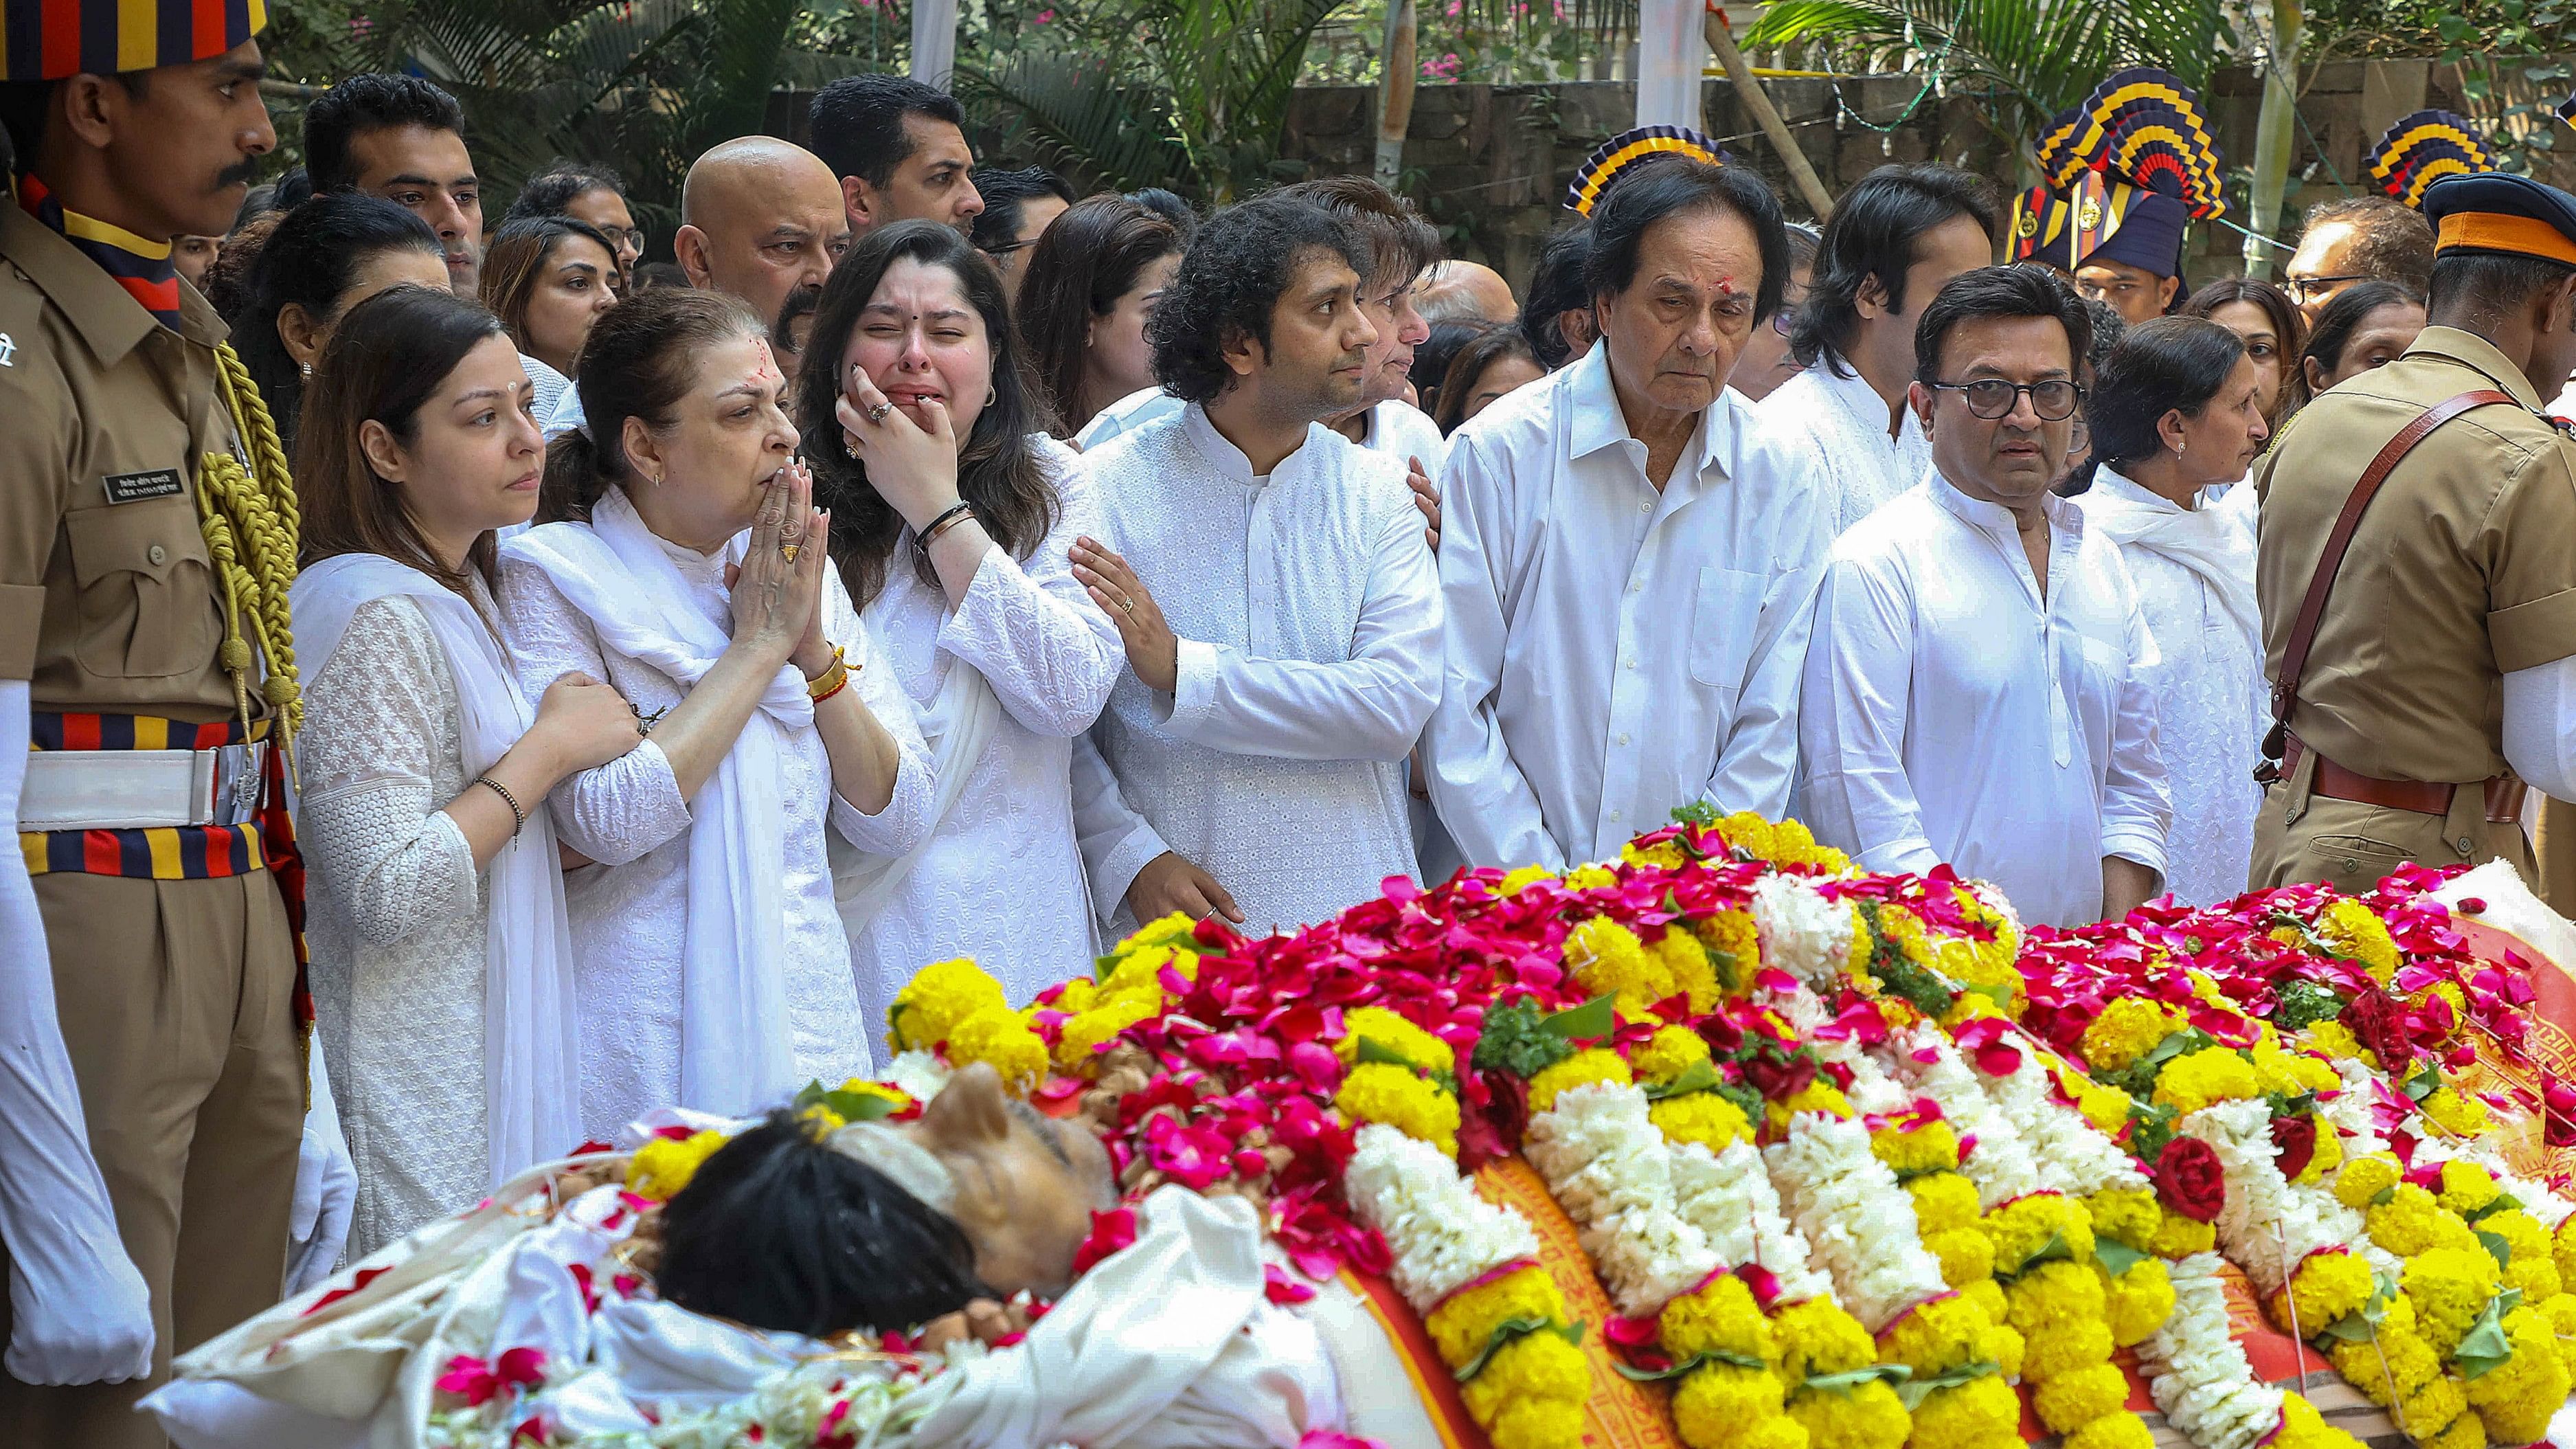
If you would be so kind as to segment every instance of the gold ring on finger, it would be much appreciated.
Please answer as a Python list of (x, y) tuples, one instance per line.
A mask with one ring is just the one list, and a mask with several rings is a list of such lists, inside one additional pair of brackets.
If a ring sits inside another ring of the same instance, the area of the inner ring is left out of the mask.
[(800, 551), (801, 545), (795, 542), (785, 542), (780, 545), (780, 552), (783, 559), (791, 564), (795, 562)]

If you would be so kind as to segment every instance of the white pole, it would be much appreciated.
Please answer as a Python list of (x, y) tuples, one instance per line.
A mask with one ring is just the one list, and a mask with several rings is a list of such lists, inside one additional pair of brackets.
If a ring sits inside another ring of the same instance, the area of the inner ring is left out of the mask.
[(911, 59), (910, 73), (912, 77), (943, 90), (949, 87), (954, 64), (957, 17), (957, 0), (915, 0), (912, 16)]
[(1703, 0), (1640, 0), (1639, 15), (1636, 125), (1657, 124), (1705, 128), (1702, 110), (1702, 76), (1708, 54), (1702, 28)]

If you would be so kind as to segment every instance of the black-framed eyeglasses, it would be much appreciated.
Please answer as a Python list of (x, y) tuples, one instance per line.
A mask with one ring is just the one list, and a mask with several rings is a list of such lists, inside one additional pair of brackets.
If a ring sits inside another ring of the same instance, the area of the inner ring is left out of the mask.
[(1791, 335), (1791, 308), (1785, 305), (1774, 311), (1770, 319), (1770, 325), (1777, 334), (1785, 338)]
[(2298, 302), (2304, 304), (2322, 299), (2324, 293), (2331, 289), (2372, 279), (2365, 275), (2344, 275), (2285, 279), (2281, 286)]
[(2084, 389), (2071, 381), (2053, 379), (2024, 385), (2000, 379), (1982, 379), (1965, 383), (1933, 382), (1925, 385), (1934, 390), (1961, 392), (1971, 415), (1984, 420), (2000, 420), (2013, 412), (2021, 396), (2028, 395), (2038, 419), (2049, 422), (2063, 421), (2074, 415), (2084, 396)]

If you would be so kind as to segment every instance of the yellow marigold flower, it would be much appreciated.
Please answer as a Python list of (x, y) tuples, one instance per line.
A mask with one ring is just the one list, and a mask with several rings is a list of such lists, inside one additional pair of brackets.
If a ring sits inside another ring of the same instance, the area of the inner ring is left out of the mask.
[(1039, 1001), (1044, 1007), (1071, 1016), (1091, 1009), (1097, 1002), (1100, 992), (1099, 984), (1088, 977), (1076, 977), (1060, 983), (1040, 994)]
[(2215, 1223), (2203, 1223), (2167, 1210), (2151, 1251), (2158, 1257), (2179, 1258), (2213, 1250), (2215, 1246)]
[(1346, 1067), (1358, 1060), (1360, 1042), (1365, 1039), (1381, 1049), (1401, 1057), (1418, 1071), (1434, 1073), (1455, 1073), (1456, 1061), (1454, 1049), (1440, 1037), (1387, 1009), (1371, 1006), (1348, 1009), (1344, 1014), (1345, 1035), (1333, 1045), (1336, 1055)]
[(1673, 983), (1677, 993), (1685, 996), (1693, 1013), (1704, 1014), (1715, 1009), (1721, 994), (1721, 982), (1706, 949), (1690, 929), (1676, 921), (1645, 949)]
[(1711, 1060), (1711, 1052), (1706, 1042), (1697, 1032), (1682, 1026), (1664, 1026), (1645, 1043), (1632, 1050), (1629, 1060), (1633, 1073), (1641, 1081), (1662, 1084), (1676, 1080), (1693, 1065)]
[(2399, 1257), (2412, 1257), (2443, 1243), (2457, 1218), (2443, 1210), (2430, 1192), (2411, 1183), (2397, 1183), (2385, 1202), (2366, 1208), (2365, 1223), (2375, 1245)]
[(1919, 917), (1908, 908), (1892, 902), (1879, 904), (1877, 912), (1879, 932), (1908, 959), (1916, 965), (1931, 965), (1931, 949), (1925, 926)]
[(2275, 1091), (2292, 1096), (2311, 1091), (2335, 1092), (2341, 1088), (2341, 1079), (2329, 1064), (2318, 1058), (2290, 1051), (2273, 1041), (2258, 1043), (2251, 1051), (2252, 1062), (2264, 1091)]
[[(2383, 1323), (2375, 1345), (2371, 1340), (2330, 1342), (2329, 1355), (2339, 1373), (2373, 1403), (2387, 1408), (2394, 1401), (2410, 1399), (2439, 1377), (2440, 1365), (2430, 1349), (2414, 1332), (2392, 1330)], [(2410, 1416), (2409, 1424), (2423, 1424), (2428, 1430), (2433, 1426)]]
[(1049, 1058), (1045, 1043), (1014, 1011), (987, 1008), (954, 1023), (946, 1038), (946, 1054), (952, 1065), (960, 1068), (979, 1061), (991, 1064), (1007, 1089), (1022, 1096), (1046, 1076)]
[(1980, 1232), (1972, 1227), (1944, 1232), (1926, 1232), (1920, 1235), (1923, 1246), (1939, 1261), (1946, 1286), (1958, 1288), (1972, 1282), (1992, 1279), (1994, 1268), (1992, 1242)]
[(2024, 1335), (2001, 1321), (1996, 1321), (1983, 1337), (1978, 1353), (1981, 1358), (1995, 1362), (2002, 1376), (2009, 1381), (2022, 1379), (2026, 1368), (2027, 1341)]
[(2558, 1351), (2550, 1321), (2534, 1307), (2521, 1307), (2503, 1316), (2502, 1326), (2511, 1348), (2511, 1358), (2482, 1376), (2466, 1381), (2465, 1392), (2492, 1443), (2528, 1444), (2545, 1438), (2554, 1413), (2566, 1402), (2570, 1386), (2568, 1371)]
[(2354, 1253), (2326, 1251), (2312, 1254), (2294, 1271), (2286, 1294), (2275, 1294), (2268, 1305), (2276, 1325), (2285, 1332), (2295, 1331), (2302, 1337), (2312, 1337), (2366, 1303), (2376, 1286), (2369, 1264)]
[[(2512, 1265), (2534, 1262), (2548, 1265), (2555, 1276), (2556, 1268), (2551, 1259), (2549, 1233), (2528, 1211), (2516, 1209), (2491, 1212), (2477, 1222), (2476, 1231), (2492, 1234), (2503, 1239), (2508, 1247)], [(2550, 1295), (2526, 1293), (2526, 1302), (2533, 1302)]]
[(2553, 1236), (2552, 1245), (2553, 1255), (2561, 1271), (2562, 1279), (2576, 1283), (2576, 1214), (2561, 1221)]
[(1876, 1361), (1876, 1348), (1868, 1331), (1853, 1316), (1827, 1298), (1807, 1299), (1781, 1309), (1771, 1322), (1783, 1377), (1789, 1384), (1803, 1383), (1808, 1377), (1852, 1371)]
[(1195, 939), (1196, 922), (1184, 912), (1173, 911), (1150, 922), (1142, 923), (1138, 929), (1119, 941), (1113, 949), (1112, 955), (1124, 955), (1138, 950), (1156, 947), (1169, 948), (1189, 946)]
[(2392, 979), (2399, 961), (2399, 951), (2385, 924), (2359, 901), (2341, 898), (2327, 907), (2317, 923), (2317, 934), (2343, 956), (2360, 962), (2375, 981), (2384, 986)]
[[(1718, 912), (1696, 923), (1693, 928), (1701, 945), (1709, 952), (1724, 952), (1731, 960), (1731, 965), (1711, 960), (1711, 970), (1729, 990), (1740, 993), (1749, 988), (1754, 977), (1762, 967), (1758, 929), (1748, 911), (1729, 910)], [(1703, 1010), (1694, 999), (1693, 1011)]]
[(1735, 1442), (1736, 1449), (1813, 1449), (1805, 1425), (1785, 1414), (1780, 1416), (1762, 1419), (1745, 1431)]
[(1791, 1119), (1802, 1112), (1822, 1112), (1846, 1120), (1856, 1115), (1847, 1098), (1828, 1080), (1820, 1076), (1814, 1082), (1786, 1099), (1766, 1103), (1766, 1118), (1774, 1130), (1784, 1130)]
[(1854, 977), (1866, 978), (1868, 964), (1875, 951), (1875, 940), (1865, 915), (1856, 909), (1853, 914), (1852, 940), (1847, 949), (1847, 971)]
[[(2468, 1412), (2463, 1381), (2446, 1373), (2434, 1379), (2403, 1404), (2404, 1419), (2426, 1449), (2481, 1449), (2485, 1442), (2483, 1425), (2476, 1415)], [(2438, 1432), (2431, 1432), (2431, 1425), (2445, 1426)]]
[(2418, 1332), (2438, 1357), (2447, 1360), (2498, 1289), (2494, 1260), (2481, 1249), (2434, 1247), (2411, 1257), (2404, 1266), (2400, 1286), (2414, 1308)]
[(2090, 1317), (2066, 1321), (2044, 1329), (2017, 1322), (2014, 1326), (2022, 1335), (2027, 1345), (2021, 1376), (2026, 1383), (2036, 1385), (2107, 1361), (2115, 1348), (2108, 1323), (2098, 1314)]
[(2157, 1079), (2152, 1101), (2160, 1105), (2171, 1105), (2184, 1116), (2220, 1102), (2260, 1097), (2263, 1087), (2251, 1064), (2234, 1051), (2221, 1047), (2212, 1047), (2178, 1056), (2164, 1065)]
[(2138, 1251), (2150, 1252), (2164, 1213), (2151, 1189), (2107, 1189), (2084, 1200), (2097, 1238), (2106, 1238)]
[(1159, 1007), (1167, 994), (1161, 975), (1167, 966), (1187, 981), (1194, 981), (1200, 966), (1200, 954), (1185, 941), (1181, 943), (1149, 943), (1122, 950), (1114, 959), (1115, 963), (1100, 985), (1104, 994), (1137, 994)]
[(2351, 1030), (2336, 1018), (2326, 1018), (2311, 1024), (2301, 1035), (2302, 1046), (2331, 1060), (2347, 1058), (2364, 1059), (2369, 1065), (2376, 1066), (2375, 1054), (2368, 1053)]
[(2075, 1100), (2079, 1111), (2093, 1127), (2107, 1135), (2117, 1135), (2128, 1119), (2133, 1103), (2126, 1093), (2064, 1068), (2059, 1068), (2054, 1072), (2060, 1084)]
[(1598, 864), (1588, 864), (1571, 868), (1564, 877), (1566, 888), (1576, 891), (1585, 891), (1616, 884), (1618, 879), (1616, 873), (1608, 867)]
[(2562, 1358), (2572, 1375), (2576, 1375), (2576, 1293), (2563, 1292), (2540, 1300), (2537, 1307), (2550, 1322), (2554, 1339)]
[(1870, 1133), (1873, 1155), (1901, 1176), (1956, 1169), (1959, 1162), (1959, 1147), (1956, 1135), (1946, 1122), (1919, 1123), (1910, 1131), (1895, 1124)]
[(686, 1188), (701, 1164), (729, 1139), (722, 1133), (709, 1130), (696, 1132), (684, 1140), (654, 1137), (637, 1150), (630, 1162), (626, 1182), (628, 1189), (639, 1196), (665, 1202)]
[(1912, 1429), (1911, 1419), (1894, 1389), (1882, 1381), (1870, 1381), (1848, 1391), (1818, 1390), (1795, 1393), (1788, 1400), (1787, 1415), (1806, 1430), (1815, 1449), (1901, 1449)]
[(1715, 1153), (1738, 1140), (1749, 1140), (1754, 1136), (1752, 1125), (1733, 1101), (1714, 1092), (1693, 1092), (1657, 1101), (1650, 1106), (1649, 1118), (1668, 1140), (1677, 1144), (1699, 1142)]
[(2456, 1158), (2441, 1164), (2441, 1187), (2437, 1196), (2442, 1206), (2464, 1216), (2474, 1213), (2494, 1200), (2501, 1191), (2489, 1173), (2474, 1163)]
[(2483, 1134), (2488, 1126), (2489, 1116), (2484, 1102), (2447, 1084), (2435, 1090), (2418, 1105), (2422, 1113), (2445, 1131), (2459, 1139), (2473, 1139)]
[(1977, 1349), (1990, 1322), (1974, 1300), (1953, 1293), (1927, 1302), (1900, 1316), (1879, 1334), (1880, 1361), (1904, 1363), (1919, 1376), (1934, 1376), (1973, 1361)]
[(1658, 1321), (1662, 1350), (1678, 1361), (1714, 1350), (1761, 1359), (1766, 1365), (1777, 1365), (1780, 1356), (1770, 1328), (1745, 1281), (1729, 1273), (1714, 1279), (1701, 1289), (1677, 1296), (1661, 1310)]
[(1939, 1390), (1926, 1397), (1913, 1413), (1913, 1438), (1908, 1442), (1923, 1449), (2014, 1449), (2022, 1443), (2019, 1432), (2020, 1400), (2001, 1375), (1986, 1375), (1956, 1388)]
[(1775, 860), (1777, 851), (1776, 832), (1773, 824), (1756, 812), (1738, 810), (1717, 821), (1716, 831), (1728, 844), (1758, 859)]
[(2395, 1186), (2402, 1180), (2403, 1168), (2391, 1154), (2383, 1152), (2355, 1158), (2342, 1167), (2333, 1184), (2334, 1195), (2346, 1206), (2358, 1210), (2367, 1209), (2379, 1193)]
[(1906, 1184), (1915, 1206), (1918, 1229), (1925, 1235), (1976, 1227), (1981, 1209), (1977, 1189), (1967, 1178), (1957, 1172), (1940, 1172), (1919, 1177)]
[(2062, 1240), (2075, 1262), (2080, 1263), (2092, 1256), (2094, 1239), (2090, 1214), (2081, 1203), (2055, 1193), (2035, 1193), (2012, 1201), (1987, 1214), (1981, 1223), (1995, 1246), (1995, 1271), (2011, 1277), (2053, 1240)]
[(1722, 1363), (1710, 1363), (1683, 1377), (1670, 1403), (1675, 1426), (1685, 1443), (1693, 1445), (1727, 1445), (1750, 1424), (1784, 1415), (1784, 1387), (1779, 1377), (1767, 1369), (1748, 1368)]
[(2467, 1005), (2463, 992), (2453, 982), (2437, 980), (2409, 999), (2411, 1004), (2420, 1006), (2437, 997), (2448, 1005), (2453, 1023), (2464, 1022), (2467, 1018)]
[[(2097, 1418), (2066, 1437), (2064, 1449), (2151, 1449), (2157, 1440), (2135, 1413), (2119, 1412)], [(2279, 1441), (2275, 1440), (2270, 1449), (2279, 1449)], [(2325, 1449), (2325, 1446), (2310, 1446), (2310, 1449)]]
[(2106, 1361), (2058, 1375), (2039, 1386), (2032, 1397), (2034, 1409), (2045, 1425), (2063, 1434), (2120, 1411), (2127, 1397), (2127, 1381), (2119, 1368)]
[(2292, 1180), (2298, 1186), (2313, 1186), (2320, 1184), (2342, 1164), (2343, 1152), (2340, 1136), (2334, 1125), (2321, 1113), (2309, 1114), (2315, 1124), (2315, 1137), (2310, 1160)]
[[(1965, 1285), (1961, 1290), (1961, 1295), (1977, 1305), (1994, 1324), (2008, 1323), (2009, 1309), (2004, 1286), (1990, 1278)], [(2018, 1369), (2006, 1377), (2019, 1377)]]
[(1612, 1050), (1598, 1047), (1576, 1053), (1544, 1069), (1530, 1079), (1528, 1091), (1529, 1108), (1532, 1113), (1549, 1111), (1560, 1091), (1576, 1086), (1607, 1082), (1631, 1086), (1634, 1080), (1628, 1064)]
[(1498, 885), (1498, 895), (1508, 897), (1537, 882), (1556, 878), (1555, 872), (1543, 865), (1531, 864), (1507, 872)]
[[(2330, 1426), (2306, 1399), (2296, 1392), (2284, 1393), (2281, 1426), (2265, 1449), (2355, 1449), (2359, 1442), (2346, 1431)], [(2076, 1448), (2070, 1440), (2070, 1449)]]
[(2167, 1265), (2160, 1259), (2146, 1258), (2132, 1265), (2127, 1272), (2114, 1277), (2101, 1268), (2106, 1294), (2106, 1315), (2116, 1347), (2132, 1347), (2155, 1335), (2167, 1322), (2176, 1302)]
[(1123, 996), (1099, 1006), (1076, 1013), (1062, 1023), (1054, 1055), (1055, 1064), (1068, 1074), (1089, 1078), (1098, 1072), (1098, 1049), (1128, 1027), (1157, 1016), (1160, 1006)]
[(1403, 1067), (1380, 1063), (1363, 1063), (1347, 1073), (1333, 1103), (1352, 1122), (1373, 1122), (1391, 1126), (1420, 1141), (1427, 1142), (1454, 1159), (1460, 1115), (1457, 1099), (1438, 1085)]
[(1581, 1350), (1556, 1333), (1543, 1331), (1522, 1335), (1495, 1352), (1478, 1374), (1461, 1385), (1461, 1396), (1470, 1414), (1480, 1422), (1491, 1423), (1502, 1407), (1522, 1398), (1536, 1398), (1571, 1402), (1579, 1406), (1588, 1392), (1589, 1368)]
[(1617, 994), (1617, 1010), (1623, 1015), (1641, 1020), (1650, 1016), (1653, 1005), (1677, 992), (1670, 971), (1644, 948), (1637, 936), (1625, 926), (1606, 917), (1594, 917), (1575, 927), (1563, 947), (1563, 962), (1577, 981), (1593, 994), (1608, 992)]
[(1486, 1430), (1491, 1449), (1559, 1449), (1581, 1442), (1585, 1432), (1586, 1414), (1582, 1400), (1534, 1399), (1505, 1403)]
[(1673, 870), (1681, 868), (1685, 863), (1685, 858), (1678, 844), (1673, 841), (1667, 841), (1649, 848), (1641, 849), (1633, 840), (1622, 845), (1620, 859), (1623, 864)]
[(2420, 1441), (2421, 1449), (2484, 1449), (2488, 1442), (2482, 1423), (2475, 1415), (2464, 1413), (2452, 1421), (2449, 1427), (2428, 1439)]
[(1546, 1271), (1533, 1265), (1446, 1298), (1426, 1317), (1425, 1325), (1444, 1363), (1454, 1369), (1469, 1362), (1486, 1347), (1496, 1327), (1515, 1319), (1536, 1319), (1547, 1322), (1563, 1322), (1566, 1312), (1561, 1292)]
[[(2014, 1014), (1997, 1005), (1989, 996), (1977, 991), (1962, 991), (1953, 1001), (1949, 1009), (1939, 1018), (1940, 1024), (1954, 1032), (1971, 1021), (1984, 1017), (2004, 1017), (2008, 1019)], [(1891, 1010), (1902, 1009), (1910, 1014), (1911, 1007), (1900, 998), (1886, 998), (1882, 1004)]]
[(967, 958), (958, 958), (924, 967), (900, 990), (889, 1008), (890, 1033), (896, 1050), (929, 1049), (946, 1040), (958, 1022), (987, 1009), (1009, 1010), (1002, 985)]

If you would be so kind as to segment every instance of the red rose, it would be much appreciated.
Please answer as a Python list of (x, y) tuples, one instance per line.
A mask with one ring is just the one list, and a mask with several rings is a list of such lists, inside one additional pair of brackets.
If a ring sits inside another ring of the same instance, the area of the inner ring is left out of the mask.
[(2275, 1148), (2277, 1165), (2285, 1178), (2294, 1179), (2308, 1166), (2315, 1153), (2317, 1137), (2315, 1119), (2307, 1113), (2275, 1118), (2271, 1123), (2271, 1138)]
[(2223, 1206), (2225, 1197), (2223, 1170), (2214, 1151), (2206, 1142), (2190, 1137), (2178, 1137), (2167, 1144), (2160, 1155), (2153, 1174), (2159, 1201), (2174, 1213), (2202, 1223), (2213, 1222)]

